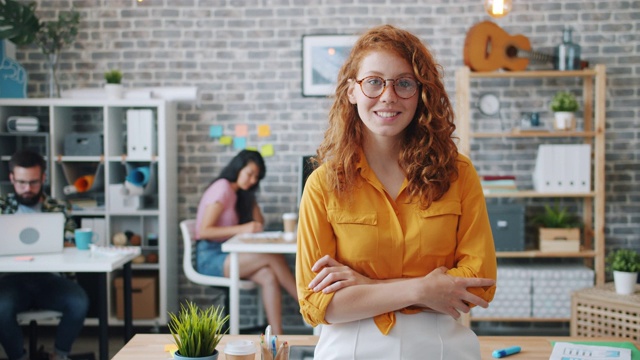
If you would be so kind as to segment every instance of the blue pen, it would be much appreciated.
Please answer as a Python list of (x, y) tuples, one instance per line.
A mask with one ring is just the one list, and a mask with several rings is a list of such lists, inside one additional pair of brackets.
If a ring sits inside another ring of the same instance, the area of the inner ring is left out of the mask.
[(501, 358), (518, 353), (522, 350), (520, 346), (514, 346), (507, 348), (493, 351), (491, 355), (495, 358)]

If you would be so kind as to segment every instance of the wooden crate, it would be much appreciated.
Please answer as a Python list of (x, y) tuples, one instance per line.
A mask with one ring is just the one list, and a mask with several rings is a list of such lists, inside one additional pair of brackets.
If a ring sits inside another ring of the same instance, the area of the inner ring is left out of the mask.
[(572, 296), (571, 336), (590, 337), (607, 337), (628, 338), (636, 342), (640, 341), (640, 285), (636, 285), (636, 293), (629, 295), (618, 295), (615, 291), (613, 282), (601, 286), (575, 291)]
[(539, 228), (539, 234), (540, 242), (539, 247), (541, 252), (576, 252), (580, 251), (580, 228)]

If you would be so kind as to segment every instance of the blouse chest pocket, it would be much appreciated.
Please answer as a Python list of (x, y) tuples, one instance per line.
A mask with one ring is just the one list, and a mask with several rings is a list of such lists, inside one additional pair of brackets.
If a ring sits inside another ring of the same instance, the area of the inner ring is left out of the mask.
[(328, 211), (329, 222), (332, 224), (337, 244), (337, 257), (354, 262), (365, 260), (372, 261), (378, 256), (379, 251), (378, 221), (376, 212), (368, 212), (346, 213), (342, 211), (332, 211)]
[(435, 203), (428, 209), (419, 211), (418, 216), (421, 223), (420, 228), (420, 240), (421, 238), (420, 250), (423, 256), (453, 256), (457, 245), (457, 231), (459, 220), (461, 213), (461, 203), (453, 201), (449, 201), (444, 203)]

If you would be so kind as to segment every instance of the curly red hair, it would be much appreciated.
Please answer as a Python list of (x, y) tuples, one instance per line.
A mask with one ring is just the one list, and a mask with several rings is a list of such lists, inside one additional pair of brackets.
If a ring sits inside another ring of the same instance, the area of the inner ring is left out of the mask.
[(454, 114), (442, 80), (442, 67), (434, 61), (433, 56), (419, 38), (409, 32), (390, 25), (383, 25), (369, 30), (358, 39), (340, 70), (338, 76), (334, 102), (329, 113), (329, 126), (317, 151), (316, 164), (324, 164), (327, 168), (327, 184), (333, 189), (339, 192), (348, 192), (359, 179), (358, 171), (356, 167), (362, 148), (365, 126), (359, 117), (356, 106), (350, 103), (347, 94), (350, 84), (350, 79), (355, 79), (362, 61), (372, 51), (391, 51), (404, 59), (412, 66), (415, 78), (421, 83), (417, 108), (413, 119), (404, 132), (403, 147), (398, 159), (408, 181), (408, 191), (412, 200), (417, 198), (421, 208), (427, 208), (447, 192), (451, 184), (458, 176), (456, 164), (458, 152), (452, 136), (455, 130)]

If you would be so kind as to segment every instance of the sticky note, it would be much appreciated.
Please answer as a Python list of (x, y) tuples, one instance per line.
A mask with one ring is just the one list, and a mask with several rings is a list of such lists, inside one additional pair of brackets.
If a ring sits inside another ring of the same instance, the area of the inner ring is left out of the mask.
[(268, 125), (259, 125), (257, 131), (258, 129), (258, 136), (261, 137), (267, 137), (271, 135), (270, 126)]
[(164, 347), (164, 351), (167, 352), (175, 352), (177, 350), (177, 346), (174, 344), (165, 344)]
[(258, 150), (257, 147), (253, 146), (248, 146), (244, 149), (249, 150), (256, 151)]
[(209, 136), (212, 138), (220, 138), (223, 134), (223, 127), (219, 125), (211, 125), (209, 129)]
[(233, 148), (236, 150), (240, 150), (245, 149), (246, 145), (246, 138), (244, 137), (235, 137), (233, 140)]
[(272, 144), (266, 144), (261, 147), (261, 155), (264, 157), (270, 157), (274, 155), (274, 148)]
[(220, 144), (225, 145), (231, 145), (233, 141), (233, 138), (230, 136), (221, 136), (219, 142), (220, 140)]
[(235, 136), (238, 137), (246, 137), (248, 134), (248, 126), (246, 125), (236, 125), (235, 128)]

